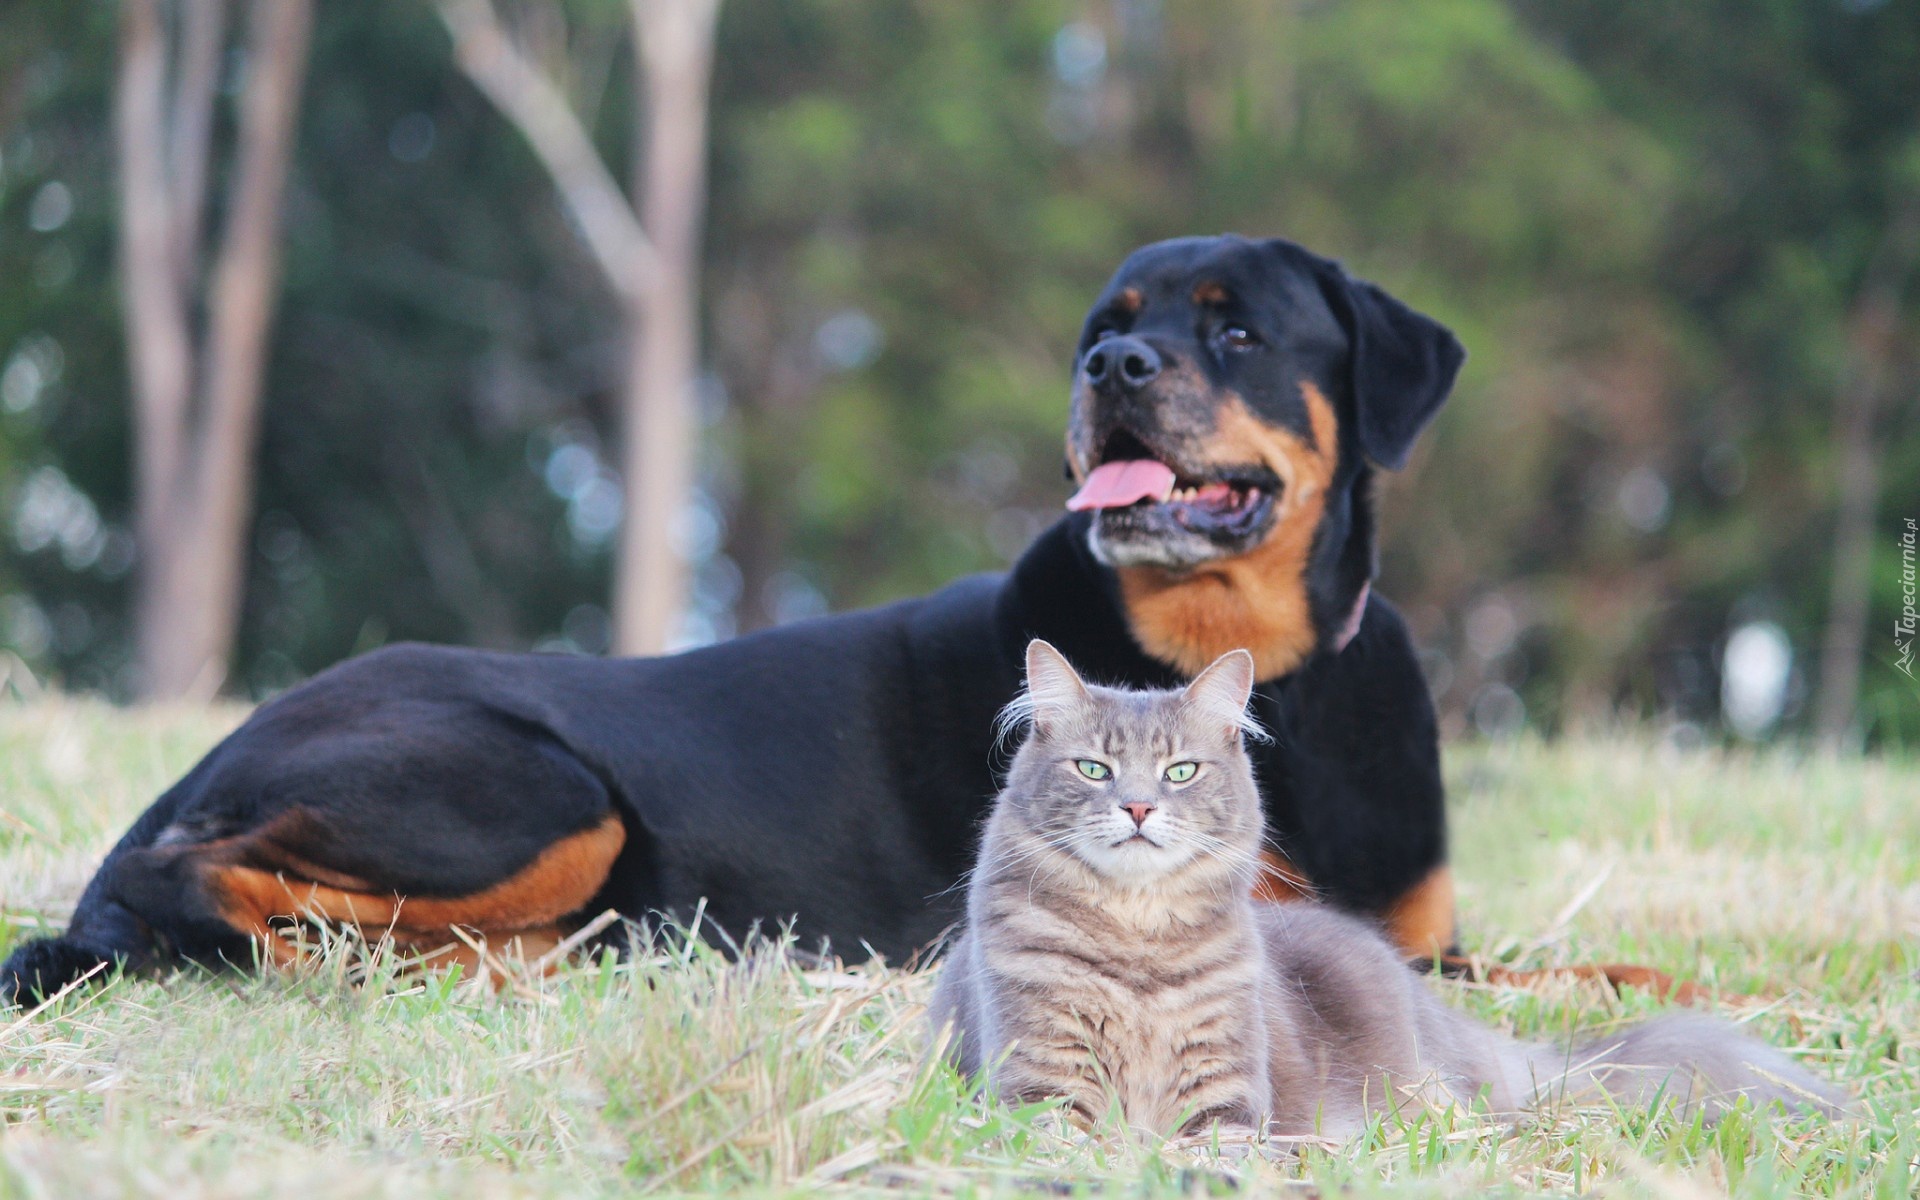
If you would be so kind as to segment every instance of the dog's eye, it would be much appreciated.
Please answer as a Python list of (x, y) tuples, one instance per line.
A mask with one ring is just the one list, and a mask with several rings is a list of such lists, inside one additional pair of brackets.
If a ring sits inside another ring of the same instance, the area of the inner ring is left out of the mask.
[(1258, 344), (1258, 338), (1244, 327), (1236, 325), (1230, 325), (1223, 328), (1220, 334), (1221, 341), (1230, 348), (1237, 349), (1245, 349)]
[(1165, 780), (1177, 784), (1188, 782), (1193, 779), (1198, 769), (1198, 764), (1189, 761), (1176, 763), (1168, 767), (1165, 773)]
[(1104, 764), (1094, 760), (1075, 760), (1075, 766), (1081, 775), (1090, 780), (1097, 781), (1104, 781), (1111, 777), (1111, 769)]

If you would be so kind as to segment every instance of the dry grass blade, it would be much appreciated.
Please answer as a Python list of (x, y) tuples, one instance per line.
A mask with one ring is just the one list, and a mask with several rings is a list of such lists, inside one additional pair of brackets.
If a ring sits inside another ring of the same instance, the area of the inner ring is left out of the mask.
[(5, 1027), (0, 1029), (0, 1047), (4, 1047), (12, 1037), (31, 1026), (35, 1019), (48, 1010), (54, 1008), (70, 996), (88, 990), (88, 1003), (93, 998), (88, 986), (108, 969), (107, 963), (100, 963), (89, 969), (80, 976), (30, 1008), (21, 1016)]

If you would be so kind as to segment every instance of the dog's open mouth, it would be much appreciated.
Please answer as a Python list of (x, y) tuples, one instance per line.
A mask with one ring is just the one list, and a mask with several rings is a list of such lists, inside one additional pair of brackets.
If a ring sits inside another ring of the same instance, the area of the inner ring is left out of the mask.
[(1170, 466), (1133, 435), (1123, 430), (1114, 434), (1103, 451), (1101, 461), (1066, 505), (1072, 511), (1097, 511), (1107, 518), (1125, 512), (1130, 518), (1147, 518), (1156, 524), (1166, 522), (1211, 537), (1249, 532), (1269, 510), (1279, 482), (1263, 467), (1189, 474)]

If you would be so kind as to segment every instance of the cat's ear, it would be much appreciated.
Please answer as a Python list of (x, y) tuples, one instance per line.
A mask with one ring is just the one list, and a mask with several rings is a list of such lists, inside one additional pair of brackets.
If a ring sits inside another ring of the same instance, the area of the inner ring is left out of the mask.
[(1091, 698), (1083, 681), (1067, 659), (1049, 643), (1041, 639), (1033, 639), (1026, 651), (1027, 708), (1036, 727), (1043, 731), (1057, 725), (1089, 702)]
[(1194, 718), (1222, 731), (1229, 740), (1237, 740), (1242, 733), (1258, 734), (1260, 729), (1246, 709), (1254, 682), (1255, 664), (1250, 652), (1242, 649), (1229, 652), (1207, 667), (1186, 687), (1183, 704)]

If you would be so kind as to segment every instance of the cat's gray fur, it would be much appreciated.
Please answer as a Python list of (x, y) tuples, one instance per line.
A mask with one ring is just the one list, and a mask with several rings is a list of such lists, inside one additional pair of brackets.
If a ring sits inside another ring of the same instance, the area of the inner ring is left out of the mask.
[[(1028, 650), (1028, 689), (1012, 716), (1032, 725), (989, 820), (968, 893), (967, 921), (938, 980), (930, 1017), (964, 1071), (988, 1071), (1007, 1098), (1066, 1097), (1078, 1119), (1094, 1124), (1117, 1102), (1129, 1125), (1162, 1133), (1220, 1123), (1290, 1133), (1350, 1133), (1378, 1109), (1414, 1100), (1484, 1102), (1505, 1113), (1560, 1098), (1646, 1104), (1657, 1096), (1716, 1115), (1740, 1095), (1837, 1113), (1847, 1099), (1780, 1053), (1709, 1017), (1668, 1015), (1573, 1051), (1514, 1040), (1447, 1007), (1371, 926), (1320, 905), (1259, 903), (1249, 896), (1262, 839), (1261, 807), (1243, 747), (1254, 664), (1243, 651), (1223, 657), (1182, 691), (1137, 692), (1086, 685), (1053, 647), (1036, 640)], [(1191, 781), (1176, 785), (1164, 776), (1179, 761), (1199, 764)], [(1084, 759), (1111, 767), (1111, 778), (1090, 780), (1075, 765)]]

